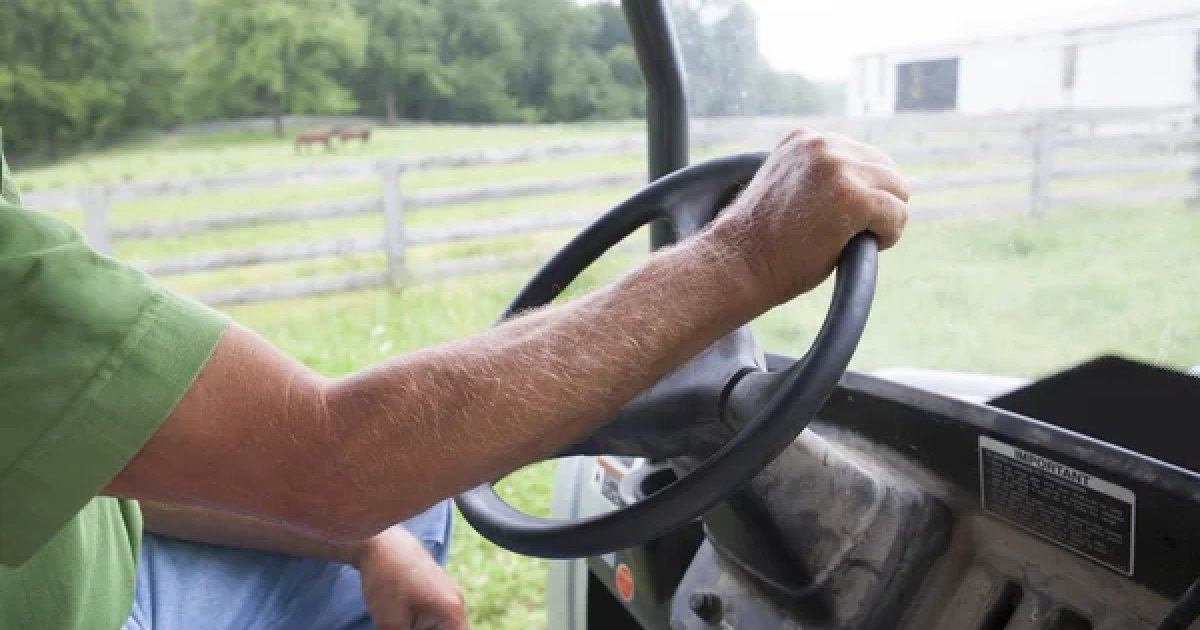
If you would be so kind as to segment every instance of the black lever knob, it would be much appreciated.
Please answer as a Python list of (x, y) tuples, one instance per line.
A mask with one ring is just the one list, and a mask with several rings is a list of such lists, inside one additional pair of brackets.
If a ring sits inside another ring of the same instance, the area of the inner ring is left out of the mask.
[(720, 597), (713, 593), (705, 591), (700, 591), (690, 594), (688, 602), (689, 608), (700, 618), (708, 622), (715, 622), (721, 617), (722, 613), (723, 603)]

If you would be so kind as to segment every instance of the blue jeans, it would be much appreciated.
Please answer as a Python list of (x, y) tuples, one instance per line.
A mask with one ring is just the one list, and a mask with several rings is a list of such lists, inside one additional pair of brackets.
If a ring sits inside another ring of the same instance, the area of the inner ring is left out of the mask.
[[(271, 553), (206, 545), (146, 533), (143, 539), (133, 611), (122, 630), (171, 630), (195, 628), (240, 630), (291, 629), (365, 630), (374, 628), (364, 605), (357, 569), (333, 562), (303, 559)], [(451, 502), (446, 500), (403, 524), (425, 547), (440, 565), (445, 563), (453, 521)]]

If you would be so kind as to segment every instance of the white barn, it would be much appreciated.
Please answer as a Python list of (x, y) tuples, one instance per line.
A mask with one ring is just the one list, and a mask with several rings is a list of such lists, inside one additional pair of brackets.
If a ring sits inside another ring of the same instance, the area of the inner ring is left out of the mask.
[(1147, 1), (1012, 32), (949, 42), (878, 51), (855, 57), (847, 87), (848, 116), (884, 116), (906, 111), (952, 111), (967, 114), (985, 114), (1072, 107), (1151, 107), (1193, 104), (1200, 100), (1200, 0), (1156, 4)]

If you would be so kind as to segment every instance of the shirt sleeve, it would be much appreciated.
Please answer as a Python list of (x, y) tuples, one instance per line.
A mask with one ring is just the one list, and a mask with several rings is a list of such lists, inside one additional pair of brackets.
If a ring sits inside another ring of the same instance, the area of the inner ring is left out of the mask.
[(23, 208), (4, 161), (0, 155), (0, 529), (0, 564), (18, 566), (28, 559), (104, 487), (120, 471), (165, 420), (209, 358), (229, 320), (198, 303), (170, 292), (145, 274), (92, 251), (72, 227), (52, 215)]

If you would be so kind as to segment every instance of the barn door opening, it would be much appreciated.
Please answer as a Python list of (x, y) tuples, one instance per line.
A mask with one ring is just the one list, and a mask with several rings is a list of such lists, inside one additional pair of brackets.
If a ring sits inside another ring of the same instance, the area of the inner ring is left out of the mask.
[(895, 112), (913, 111), (954, 111), (957, 107), (959, 62), (957, 57), (896, 64), (897, 84)]

